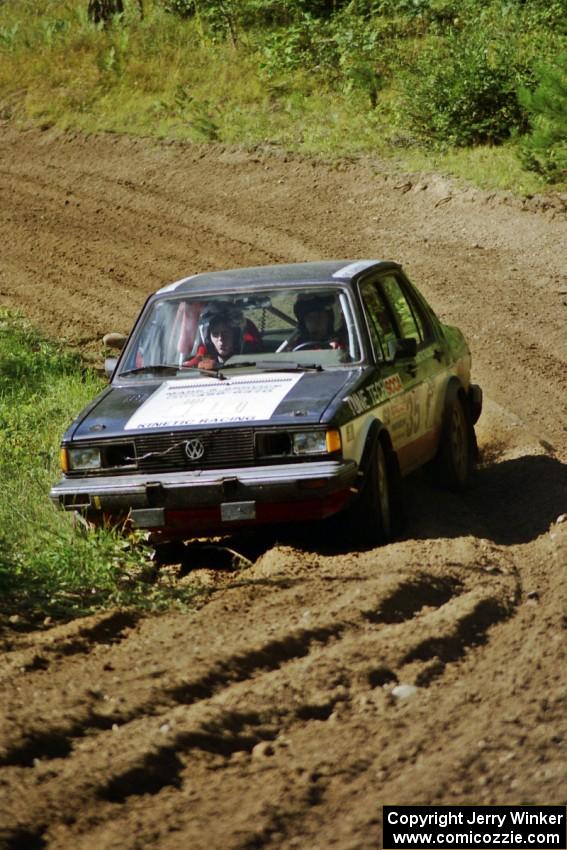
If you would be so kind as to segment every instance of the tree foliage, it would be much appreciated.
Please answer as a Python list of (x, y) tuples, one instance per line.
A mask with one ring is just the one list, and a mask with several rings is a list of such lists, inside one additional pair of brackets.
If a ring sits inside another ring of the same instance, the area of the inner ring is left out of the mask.
[(522, 132), (526, 125), (526, 115), (517, 95), (518, 86), (531, 78), (529, 68), (518, 59), (512, 44), (487, 30), (479, 28), (460, 32), (452, 32), (444, 40), (432, 42), (424, 49), (410, 67), (404, 79), (404, 100), (407, 116), (415, 131), (422, 137), (433, 142), (459, 146), (500, 143), (514, 132)]
[(538, 85), (532, 92), (525, 88), (520, 90), (520, 100), (528, 114), (532, 130), (522, 141), (522, 151), (525, 164), (531, 169), (540, 173), (553, 180), (567, 179), (567, 51), (559, 56), (554, 64), (547, 64), (541, 67)]
[(95, 23), (108, 23), (114, 15), (121, 14), (124, 12), (123, 0), (89, 0), (88, 5), (88, 13), (89, 19)]
[[(125, 10), (124, 5), (124, 0), (88, 0), (87, 14), (89, 18), (93, 23), (107, 25), (115, 15), (123, 15)], [(141, 19), (144, 17), (144, 11), (143, 0), (136, 0)]]

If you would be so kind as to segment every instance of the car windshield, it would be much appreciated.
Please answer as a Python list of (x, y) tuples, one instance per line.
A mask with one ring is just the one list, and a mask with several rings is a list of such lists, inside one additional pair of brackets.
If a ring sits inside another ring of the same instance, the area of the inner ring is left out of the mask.
[(120, 367), (120, 375), (150, 375), (203, 370), (216, 370), (232, 368), (282, 369), (331, 368), (359, 361), (361, 357), (359, 337), (347, 291), (339, 287), (318, 285), (253, 292), (248, 294), (168, 295), (153, 302), (132, 337)]

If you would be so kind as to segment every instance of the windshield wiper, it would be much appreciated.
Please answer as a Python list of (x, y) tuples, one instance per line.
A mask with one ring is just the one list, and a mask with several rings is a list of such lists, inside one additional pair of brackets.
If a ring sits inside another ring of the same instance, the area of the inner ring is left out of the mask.
[(228, 363), (224, 364), (219, 368), (223, 370), (230, 369), (242, 368), (251, 367), (257, 367), (257, 361), (240, 361), (238, 362)]
[(305, 371), (315, 371), (317, 372), (324, 371), (324, 367), (322, 365), (313, 363), (309, 364), (285, 362), (280, 364), (274, 361), (265, 361), (258, 366), (264, 371), (278, 371), (282, 372)]
[(275, 371), (287, 372), (294, 371), (323, 371), (323, 367), (319, 364), (310, 364), (294, 363), (287, 361), (281, 363), (275, 361), (242, 361), (231, 363), (230, 362), (220, 367), (223, 372), (228, 369), (247, 368), (254, 367), (261, 371), (266, 371), (270, 372)]
[(149, 365), (133, 368), (119, 373), (119, 377), (135, 374), (141, 374), (145, 372), (177, 373), (180, 367), (167, 364), (156, 364), (154, 365)]
[(127, 370), (120, 373), (118, 377), (123, 377), (129, 375), (155, 372), (165, 374), (177, 374), (189, 371), (193, 372), (197, 372), (201, 375), (216, 378), (220, 380), (225, 380), (224, 376), (217, 370), (206, 369), (202, 369), (198, 367), (194, 367), (176, 366), (168, 364), (156, 364), (154, 365), (148, 365)]

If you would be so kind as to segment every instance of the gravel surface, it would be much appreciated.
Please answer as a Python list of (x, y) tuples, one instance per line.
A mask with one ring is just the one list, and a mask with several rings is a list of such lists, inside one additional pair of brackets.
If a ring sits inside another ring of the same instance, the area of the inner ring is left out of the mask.
[(103, 333), (128, 330), (147, 295), (163, 283), (199, 271), (245, 265), (343, 257), (399, 259), (444, 320), (463, 327), (473, 350), (474, 377), (485, 389), (487, 403), (477, 431), (483, 460), (471, 490), (461, 497), (435, 491), (420, 474), (406, 482), (410, 521), (401, 541), (362, 553), (294, 529), (229, 541), (245, 558), (242, 570), (227, 569), (226, 557), (202, 563), (194, 546), (179, 581), (199, 581), (214, 591), (198, 611), (147, 616), (120, 610), (25, 632), (14, 611), (0, 620), (0, 847), (4, 850), (175, 850), (277, 848), (368, 850), (379, 848), (382, 804), (563, 804), (567, 796), (567, 683), (565, 672), (567, 613), (567, 522), (556, 522), (567, 511), (567, 199), (525, 199), (461, 188), (436, 175), (393, 175), (371, 160), (336, 163), (260, 151), (35, 131), (18, 132), (0, 126), (0, 305), (19, 309), (40, 326), (100, 362)]

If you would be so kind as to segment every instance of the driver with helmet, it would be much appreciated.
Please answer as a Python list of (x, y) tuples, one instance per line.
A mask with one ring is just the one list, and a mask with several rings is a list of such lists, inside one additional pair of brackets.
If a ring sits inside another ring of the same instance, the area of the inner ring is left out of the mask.
[(195, 355), (183, 363), (184, 366), (197, 366), (203, 369), (216, 369), (224, 365), (229, 358), (236, 354), (260, 352), (262, 344), (259, 331), (251, 321), (245, 318), (240, 310), (225, 302), (212, 302), (202, 312), (199, 321), (199, 334), (201, 342)]

